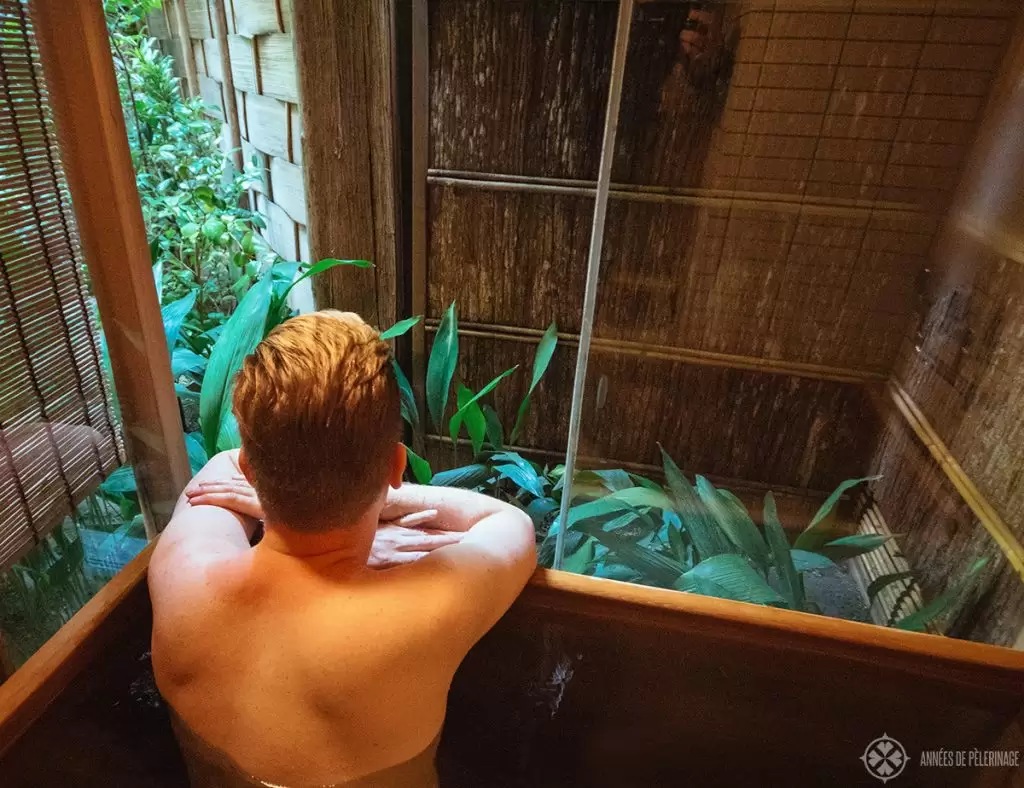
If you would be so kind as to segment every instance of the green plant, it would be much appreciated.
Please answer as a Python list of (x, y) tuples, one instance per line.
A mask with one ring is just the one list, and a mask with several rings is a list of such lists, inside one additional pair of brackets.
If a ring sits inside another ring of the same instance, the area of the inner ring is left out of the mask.
[(157, 0), (104, 0), (116, 72), (153, 263), (163, 304), (178, 303), (191, 296), (190, 306), (181, 324), (181, 349), (175, 371), (201, 378), (200, 357), (205, 357), (216, 338), (216, 333), (263, 269), (279, 260), (258, 234), (266, 222), (244, 204), (244, 193), (260, 179), (255, 164), (244, 172), (236, 172), (221, 146), (221, 124), (210, 117), (201, 100), (183, 97), (170, 55), (163, 54), (146, 29), (145, 16), (160, 5)]
[[(837, 524), (837, 503), (852, 488), (877, 477), (846, 480), (837, 487), (791, 544), (780, 519), (772, 492), (765, 495), (762, 527), (757, 525), (740, 499), (699, 475), (692, 484), (662, 448), (664, 486), (644, 476), (619, 469), (577, 471), (571, 487), (562, 568), (574, 572), (806, 612), (819, 612), (819, 606), (808, 596), (803, 577), (807, 571), (823, 569), (881, 547), (890, 537), (874, 534), (849, 534)], [(428, 461), (408, 448), (409, 474), (417, 483), (461, 487), (489, 494), (521, 507), (535, 523), (541, 565), (551, 566), (560, 523), (556, 522), (565, 492), (564, 466), (539, 465), (504, 447), (504, 431), (496, 411), (480, 401), (516, 369), (506, 370), (474, 394), (472, 388), (456, 380), (458, 348), (456, 306), (452, 304), (441, 319), (428, 362), (425, 394), (431, 423), (456, 446), (464, 428), (473, 454), (472, 463), (435, 473)], [(889, 625), (922, 631), (950, 610), (971, 589), (982, 564), (973, 566), (960, 583), (918, 612)], [(528, 414), (530, 398), (547, 369), (557, 343), (557, 328), (552, 324), (536, 349), (530, 386), (518, 410), (510, 438), (517, 437)], [(408, 381), (396, 366), (403, 395), (403, 414), (414, 431), (422, 426)], [(904, 573), (877, 579), (869, 591), (873, 596), (887, 584), (909, 579)], [(382, 335), (389, 338), (407, 332), (419, 318), (410, 318)], [(445, 422), (452, 388), (456, 391), (455, 413)]]

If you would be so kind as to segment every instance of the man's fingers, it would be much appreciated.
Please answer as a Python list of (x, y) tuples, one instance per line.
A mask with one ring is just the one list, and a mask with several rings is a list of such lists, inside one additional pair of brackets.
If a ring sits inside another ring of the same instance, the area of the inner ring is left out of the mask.
[(403, 552), (418, 551), (427, 550), (428, 551), (460, 542), (464, 534), (448, 532), (442, 532), (436, 534), (420, 533), (414, 537), (410, 536), (408, 541), (398, 548)]
[(263, 514), (259, 503), (255, 496), (249, 496), (231, 492), (205, 492), (189, 497), (189, 504), (193, 506), (214, 506), (231, 510), (257, 518), (262, 518)]
[(437, 517), (438, 512), (435, 508), (411, 513), (402, 516), (395, 520), (393, 524), (404, 527), (414, 527), (420, 524), (432, 521)]
[(255, 490), (248, 484), (218, 481), (214, 482), (203, 482), (193, 487), (186, 489), (186, 495), (190, 496), (207, 493), (221, 493), (228, 492), (256, 496)]

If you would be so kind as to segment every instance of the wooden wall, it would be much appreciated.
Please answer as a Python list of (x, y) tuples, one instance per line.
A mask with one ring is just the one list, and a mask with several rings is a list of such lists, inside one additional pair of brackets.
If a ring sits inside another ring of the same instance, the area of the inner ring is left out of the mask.
[[(302, 157), (302, 134), (297, 73), (290, 0), (224, 0), (227, 22), (227, 42), (243, 157), (247, 164), (255, 157), (264, 179), (250, 196), (253, 206), (266, 219), (265, 239), (285, 259), (310, 261)], [(195, 64), (200, 95), (218, 118), (225, 121), (225, 148), (230, 149), (230, 128), (235, 119), (225, 116), (224, 71), (216, 22), (214, 0), (165, 0), (162, 19), (179, 57), (191, 57)], [(176, 24), (175, 3), (183, 3), (188, 29), (186, 37)]]
[[(993, 99), (956, 201), (931, 258), (928, 288), (912, 331), (905, 337), (894, 375), (959, 470), (953, 472), (968, 481), (989, 513), (980, 520), (960, 504), (957, 515), (930, 516), (932, 506), (947, 507), (948, 493), (936, 492), (935, 502), (894, 496), (894, 505), (905, 510), (903, 521), (910, 527), (903, 546), (913, 563), (930, 577), (928, 583), (936, 592), (955, 580), (975, 556), (992, 557), (983, 589), (987, 597), (979, 620), (971, 621), (970, 631), (1006, 644), (1024, 643), (1024, 571), (1008, 564), (994, 538), (1002, 533), (1024, 556), (1024, 481), (1021, 477), (1024, 448), (1021, 417), (1024, 407), (1024, 231), (1020, 198), (1024, 178), (1024, 93), (1019, 77), (1024, 71), (1024, 46), (1018, 40)], [(892, 452), (903, 459), (906, 450), (882, 451), (881, 464), (890, 464)], [(894, 434), (886, 442), (900, 441)]]
[[(930, 247), (955, 185), (1008, 37), (1014, 2), (750, 1), (724, 4), (722, 44), (711, 69), (701, 72), (685, 67), (678, 43), (688, 5), (648, 2), (636, 8), (627, 64), (595, 326), (600, 352), (592, 362), (581, 451), (616, 462), (655, 462), (658, 439), (674, 449), (691, 472), (723, 467), (775, 484), (822, 489), (864, 470), (873, 447), (857, 385), (888, 375), (913, 314)], [(554, 318), (570, 343), (580, 327), (587, 248), (616, 13), (615, 2), (428, 2), (428, 56), (417, 67), (428, 68), (426, 243), (418, 253), (429, 332), (448, 303), (457, 299), (461, 321), (487, 345), (465, 371), (471, 386), (487, 382), (504, 339), (535, 337)], [(565, 421), (542, 421), (562, 405), (541, 403), (548, 396), (569, 399), (571, 370), (534, 401), (544, 446), (565, 442)], [(747, 371), (723, 374), (720, 364)]]

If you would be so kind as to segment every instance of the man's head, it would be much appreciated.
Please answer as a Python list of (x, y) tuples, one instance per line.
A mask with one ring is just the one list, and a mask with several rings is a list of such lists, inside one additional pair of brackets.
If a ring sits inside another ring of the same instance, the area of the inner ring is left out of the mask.
[(399, 442), (401, 430), (398, 386), (390, 364), (390, 348), (358, 315), (331, 310), (298, 316), (275, 328), (245, 360), (235, 383), (233, 406), (242, 439), (243, 468), (258, 494), (268, 519), (297, 530), (313, 531), (353, 522), (381, 497), (389, 483), (400, 483), (405, 458)]

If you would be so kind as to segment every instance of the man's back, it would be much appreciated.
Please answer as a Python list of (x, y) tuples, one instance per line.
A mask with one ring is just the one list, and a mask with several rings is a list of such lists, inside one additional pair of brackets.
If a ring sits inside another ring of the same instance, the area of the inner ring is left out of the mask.
[(400, 567), (380, 572), (366, 570), (353, 577), (332, 577), (330, 568), (318, 574), (298, 559), (255, 549), (210, 573), (209, 582), (190, 599), (185, 621), (175, 621), (167, 643), (161, 643), (163, 620), (157, 619), (154, 632), (156, 665), (164, 695), (197, 735), (227, 753), (246, 753), (235, 761), (248, 773), (286, 784), (325, 784), (366, 774), (410, 759), (427, 749), (440, 732), (450, 680), (465, 651), (455, 652), (443, 629), (443, 617), (432, 615), (414, 567)]

